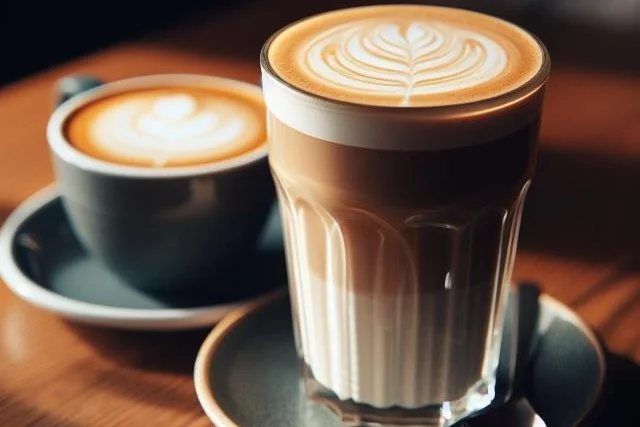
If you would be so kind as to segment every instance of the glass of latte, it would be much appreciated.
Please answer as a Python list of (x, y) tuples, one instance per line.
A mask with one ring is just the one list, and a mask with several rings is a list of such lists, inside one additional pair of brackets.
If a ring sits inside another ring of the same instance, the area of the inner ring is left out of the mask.
[(522, 208), (534, 169), (541, 108), (551, 63), (543, 45), (526, 31), (501, 19), (465, 10), (427, 6), (391, 5), (346, 9), (313, 16), (282, 29), (265, 44), (261, 58), (264, 94), (268, 112), (269, 159), (282, 213), (296, 341), (307, 395), (324, 403), (338, 413), (346, 424), (447, 426), (487, 406), (493, 400), (507, 291), (511, 279)]

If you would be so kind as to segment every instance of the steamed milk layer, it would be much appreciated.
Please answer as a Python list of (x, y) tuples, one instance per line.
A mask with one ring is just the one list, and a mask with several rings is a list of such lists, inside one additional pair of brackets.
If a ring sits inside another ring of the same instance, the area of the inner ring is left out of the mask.
[(294, 314), (301, 355), (316, 381), (342, 399), (382, 408), (396, 406), (410, 408), (460, 401), (474, 393), (490, 398), (499, 352), (503, 299), (511, 276), (521, 210), (533, 171), (542, 92), (547, 73), (543, 50), (535, 39), (517, 27), (497, 19), (467, 11), (420, 6), (379, 6), (338, 11), (306, 19), (278, 33), (263, 52), (263, 84), (269, 115), (270, 160), (281, 202)]
[(100, 99), (82, 108), (68, 119), (66, 126), (66, 135), (73, 146), (93, 157), (120, 164), (155, 167), (185, 166), (226, 160), (246, 153), (265, 144), (264, 105), (257, 94), (229, 87), (221, 89), (177, 86), (142, 89), (121, 93)]

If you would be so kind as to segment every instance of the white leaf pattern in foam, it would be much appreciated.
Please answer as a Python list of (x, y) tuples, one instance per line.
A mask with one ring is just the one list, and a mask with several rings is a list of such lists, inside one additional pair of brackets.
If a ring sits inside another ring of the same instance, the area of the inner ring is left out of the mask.
[(300, 62), (303, 71), (311, 78), (325, 85), (366, 95), (398, 97), (400, 105), (410, 105), (412, 96), (451, 92), (485, 83), (505, 72), (507, 64), (507, 53), (499, 43), (481, 34), (438, 22), (389, 23), (378, 20), (366, 20), (347, 24), (330, 29), (311, 39), (301, 51)]
[(144, 158), (154, 165), (160, 167), (178, 157), (214, 149), (238, 142), (247, 131), (252, 118), (248, 117), (246, 112), (221, 102), (203, 107), (189, 94), (176, 94), (159, 97), (151, 101), (147, 99), (135, 99), (118, 104), (104, 113), (95, 121), (92, 131), (93, 139), (107, 151), (126, 157)]

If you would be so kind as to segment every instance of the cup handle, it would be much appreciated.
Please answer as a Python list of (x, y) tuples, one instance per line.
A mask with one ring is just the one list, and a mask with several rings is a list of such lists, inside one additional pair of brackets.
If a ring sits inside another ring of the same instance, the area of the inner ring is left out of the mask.
[(58, 80), (55, 86), (55, 106), (58, 106), (74, 96), (93, 88), (103, 85), (105, 83), (98, 78), (91, 75), (71, 75)]

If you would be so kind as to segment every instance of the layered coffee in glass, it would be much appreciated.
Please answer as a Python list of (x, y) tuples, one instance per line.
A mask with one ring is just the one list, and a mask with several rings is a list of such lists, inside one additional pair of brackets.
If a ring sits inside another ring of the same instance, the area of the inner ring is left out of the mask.
[(511, 279), (521, 212), (534, 169), (542, 100), (549, 72), (549, 58), (542, 44), (526, 31), (498, 18), (459, 9), (423, 6), (394, 5), (346, 9), (314, 16), (286, 27), (269, 39), (262, 52), (263, 89), (268, 110), (269, 156), (282, 214), (296, 340), (307, 395), (333, 408), (348, 425), (449, 425), (488, 405), (493, 398), (507, 291)]

